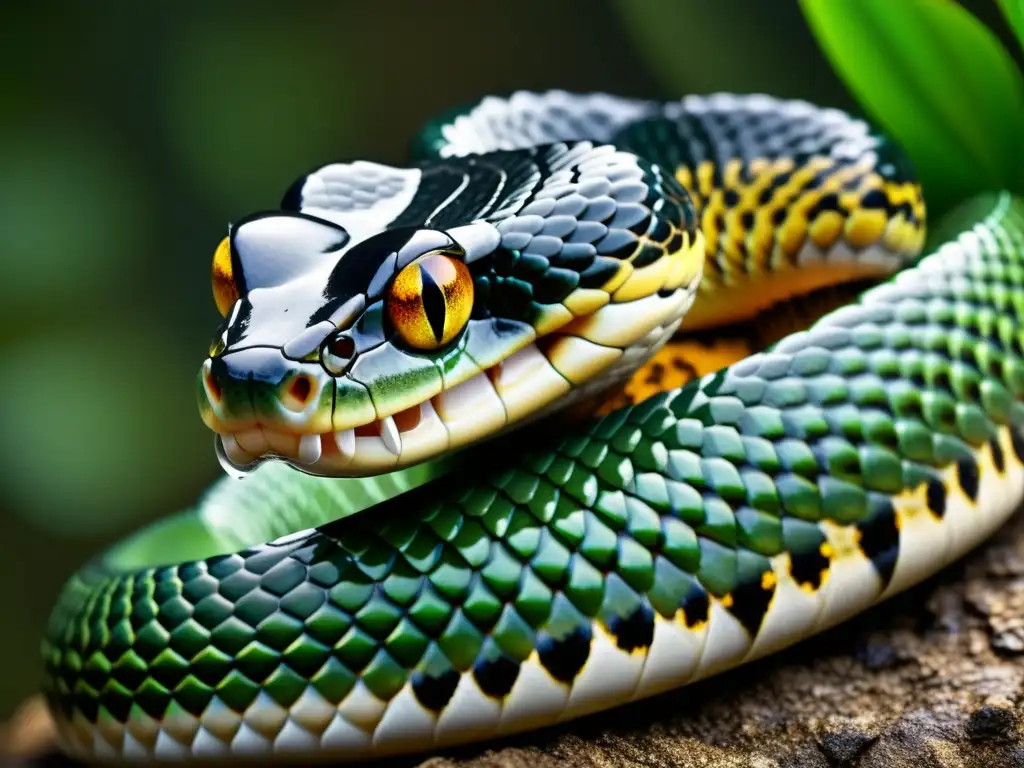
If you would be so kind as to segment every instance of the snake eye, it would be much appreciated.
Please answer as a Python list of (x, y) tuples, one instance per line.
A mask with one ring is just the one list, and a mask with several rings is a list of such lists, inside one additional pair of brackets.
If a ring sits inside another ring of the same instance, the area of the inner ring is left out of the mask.
[(225, 237), (220, 243), (214, 253), (212, 269), (212, 283), (214, 298), (218, 309), (222, 316), (226, 317), (239, 297), (239, 289), (233, 273), (230, 239)]
[(341, 375), (348, 367), (355, 353), (355, 344), (352, 338), (341, 333), (335, 333), (321, 346), (320, 358), (323, 366), (331, 375)]
[(422, 351), (436, 350), (454, 339), (468, 322), (473, 306), (473, 281), (468, 269), (462, 261), (441, 253), (433, 253), (425, 256), (403, 268), (392, 283), (386, 298), (387, 316), (401, 337), (409, 346)]

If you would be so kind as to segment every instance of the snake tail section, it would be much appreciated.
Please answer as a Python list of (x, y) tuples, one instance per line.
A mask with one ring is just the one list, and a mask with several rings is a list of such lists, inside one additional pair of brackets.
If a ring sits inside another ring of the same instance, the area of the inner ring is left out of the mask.
[(805, 330), (731, 367), (589, 423), (483, 473), (413, 490), (374, 510), (233, 553), (168, 566), (123, 570), (103, 557), (70, 579), (53, 614), (43, 649), (50, 701), (67, 750), (84, 757), (120, 759), (327, 755), (344, 760), (430, 749), (546, 726), (691, 683), (787, 646), (863, 610), (932, 574), (982, 541), (1016, 508), (1024, 492), (1022, 313), (1024, 309), (1024, 204), (1002, 194), (977, 203), (957, 233), (916, 264)]

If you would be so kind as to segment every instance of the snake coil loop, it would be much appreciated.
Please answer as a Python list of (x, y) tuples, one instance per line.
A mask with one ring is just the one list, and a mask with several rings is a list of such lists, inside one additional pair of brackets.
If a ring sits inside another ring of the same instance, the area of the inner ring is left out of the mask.
[[(1024, 204), (1002, 193), (977, 200), (948, 222), (950, 237), (921, 260), (925, 210), (919, 186), (898, 150), (860, 120), (801, 102), (722, 94), (664, 103), (555, 92), (488, 99), (421, 132), (417, 164), (403, 170), (364, 162), (328, 166), (296, 182), (279, 212), (251, 217), (235, 227), (213, 261), (215, 294), (226, 324), (199, 378), (200, 408), (226, 465), (269, 457), (241, 482), (223, 478), (192, 511), (165, 520), (91, 561), (67, 582), (52, 613), (43, 646), (48, 700), (69, 753), (106, 760), (212, 758), (233, 765), (242, 755), (350, 759), (440, 748), (561, 722), (691, 683), (793, 644), (915, 584), (987, 538), (1024, 498), (1024, 349)], [(599, 399), (626, 380), (624, 407), (552, 430), (504, 430)]]

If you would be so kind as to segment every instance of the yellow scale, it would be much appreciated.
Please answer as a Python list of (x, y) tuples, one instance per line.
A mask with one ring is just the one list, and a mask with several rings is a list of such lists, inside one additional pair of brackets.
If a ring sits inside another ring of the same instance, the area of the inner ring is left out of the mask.
[[(798, 265), (798, 257), (808, 242), (824, 253), (842, 241), (852, 252), (877, 245), (896, 255), (916, 253), (924, 242), (924, 204), (918, 184), (889, 182), (870, 169), (870, 163), (840, 164), (830, 157), (813, 157), (795, 171), (792, 158), (754, 159), (749, 163), (749, 181), (744, 180), (744, 161), (732, 159), (722, 168), (720, 185), (716, 183), (714, 162), (702, 161), (694, 171), (684, 166), (676, 170), (675, 178), (690, 194), (699, 212), (706, 251), (704, 274), (695, 302), (683, 323), (683, 333), (757, 319), (759, 326), (770, 326), (771, 341), (800, 328), (851, 298), (838, 292), (834, 300), (811, 299), (796, 312), (786, 308), (785, 301), (826, 287), (887, 276), (892, 269), (882, 264), (853, 259)], [(697, 342), (682, 335), (669, 342), (633, 375), (623, 391), (602, 405), (600, 413), (640, 401), (664, 389), (680, 387), (693, 378), (715, 372), (755, 352), (767, 342), (764, 333)], [(627, 259), (618, 273), (605, 287), (619, 301), (650, 287), (646, 280), (634, 282), (633, 268)], [(882, 191), (893, 207), (909, 204), (913, 215), (908, 218), (901, 212), (890, 218), (884, 209), (861, 207), (861, 200), (872, 191)], [(846, 214), (826, 209), (810, 220), (810, 212), (823, 198), (834, 193)], [(668, 259), (661, 259), (639, 271), (654, 280), (663, 275)], [(760, 196), (784, 173), (790, 176), (763, 204)], [(814, 190), (806, 187), (819, 175), (826, 174)], [(725, 204), (729, 192), (737, 198), (733, 206)], [(754, 219), (751, 227), (744, 226), (745, 213)], [(774, 223), (779, 211), (786, 212), (781, 224)]]

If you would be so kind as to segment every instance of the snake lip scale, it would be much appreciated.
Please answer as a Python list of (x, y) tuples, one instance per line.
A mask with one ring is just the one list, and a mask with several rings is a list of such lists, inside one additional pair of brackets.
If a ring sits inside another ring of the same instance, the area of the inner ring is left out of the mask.
[(416, 135), (408, 168), (359, 161), (326, 165), (297, 179), (278, 208), (237, 220), (213, 255), (213, 293), (223, 319), (196, 381), (198, 406), (227, 472), (191, 509), (168, 517), (94, 557), (70, 577), (53, 608), (42, 643), (46, 696), (67, 753), (98, 761), (352, 760), (441, 749), (565, 722), (708, 678), (830, 628), (936, 572), (987, 538), (1024, 499), (1024, 202), (999, 191), (966, 202), (934, 231), (926, 254), (924, 193), (902, 152), (869, 125), (837, 110), (760, 95), (713, 94), (666, 102), (553, 91), (488, 97), (431, 122)]
[[(559, 344), (574, 337), (554, 331), (544, 341), (543, 347), (531, 342), (498, 362), (426, 399), (393, 414), (379, 414), (371, 421), (326, 432), (296, 432), (255, 421), (233, 431), (221, 423), (216, 423), (218, 454), (227, 472), (244, 474), (258, 466), (260, 460), (273, 459), (286, 461), (299, 469), (313, 473), (342, 473), (355, 475), (403, 467), (485, 437), (492, 437), (541, 417), (544, 410), (536, 410), (565, 394), (568, 385), (561, 382), (540, 392), (531, 376), (547, 357), (558, 354)], [(687, 285), (688, 293), (634, 303), (642, 332), (654, 331), (659, 342), (668, 337), (660, 323), (668, 316), (672, 328), (678, 324), (674, 318), (686, 312), (699, 279), (699, 273)], [(215, 400), (221, 395), (208, 359), (201, 374), (206, 399)], [(595, 326), (602, 312), (599, 308), (587, 321)], [(292, 394), (286, 390), (283, 401)], [(637, 334), (627, 330), (626, 337)], [(635, 306), (646, 302), (647, 308)]]

